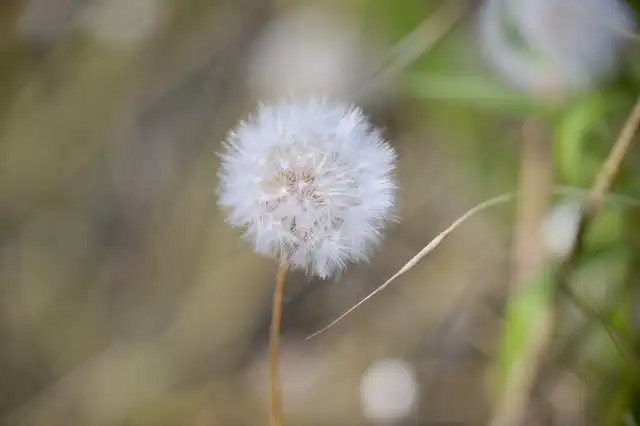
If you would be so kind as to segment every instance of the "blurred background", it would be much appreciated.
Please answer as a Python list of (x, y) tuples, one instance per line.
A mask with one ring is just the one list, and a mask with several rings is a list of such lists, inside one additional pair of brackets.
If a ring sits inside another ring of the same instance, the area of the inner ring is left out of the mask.
[[(554, 190), (559, 185), (588, 189), (640, 92), (640, 61), (634, 4), (615, 0), (315, 0), (3, 0), (0, 4), (0, 398), (1, 425), (194, 425), (254, 425), (267, 423), (266, 362), (271, 300), (277, 265), (255, 254), (238, 229), (230, 228), (216, 202), (218, 153), (229, 130), (260, 103), (293, 95), (329, 95), (359, 104), (398, 150), (398, 210), (401, 221), (389, 228), (383, 244), (368, 264), (351, 265), (340, 277), (322, 282), (295, 272), (288, 276), (281, 360), (286, 425), (489, 425), (505, 395), (525, 398), (516, 425), (637, 425), (638, 373), (637, 316), (640, 228), (640, 154), (634, 148), (627, 157), (612, 196), (590, 232), (570, 285), (603, 315), (589, 315), (571, 304), (520, 293), (516, 289), (540, 287), (545, 271), (564, 257), (575, 233), (581, 191), (568, 198)], [(469, 208), (495, 195), (520, 189), (524, 195), (470, 218), (407, 274), (328, 331), (310, 340), (305, 339), (376, 288)], [(542, 351), (524, 350), (545, 311), (557, 318)], [(516, 364), (531, 376), (526, 385), (513, 383), (508, 374)], [(624, 350), (610, 338), (612, 328), (624, 338)]]

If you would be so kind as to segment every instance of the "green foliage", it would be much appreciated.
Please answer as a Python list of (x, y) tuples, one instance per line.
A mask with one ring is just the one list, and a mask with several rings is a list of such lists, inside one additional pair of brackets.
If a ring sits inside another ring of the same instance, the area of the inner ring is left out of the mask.
[(531, 368), (531, 346), (540, 343), (534, 339), (539, 339), (544, 331), (539, 328), (544, 327), (545, 319), (553, 311), (553, 287), (556, 268), (556, 264), (550, 263), (543, 266), (535, 277), (529, 282), (522, 283), (517, 292), (510, 297), (506, 312), (502, 338), (497, 365), (498, 369), (496, 393), (500, 396), (511, 391), (519, 385), (520, 378)]
[(533, 114), (545, 115), (551, 111), (548, 107), (533, 101), (530, 97), (497, 83), (486, 77), (476, 74), (461, 74), (454, 71), (436, 74), (424, 72), (418, 73), (410, 73), (407, 78), (406, 89), (415, 96), (426, 101), (458, 104), (473, 107), (481, 111), (487, 111), (503, 114), (508, 116), (523, 117)]
[(594, 145), (598, 145), (597, 130), (602, 130), (605, 108), (605, 100), (601, 94), (596, 93), (569, 107), (557, 125), (555, 142), (557, 167), (561, 177), (567, 184), (584, 187), (590, 185), (600, 167), (601, 160), (600, 155), (594, 155)]
[(606, 250), (610, 251), (620, 247), (624, 239), (625, 227), (625, 220), (626, 208), (618, 203), (611, 203), (607, 208), (603, 209), (590, 226), (589, 230), (585, 236), (585, 245), (588, 251), (595, 251)]
[[(518, 164), (515, 154), (520, 135), (506, 132), (504, 124), (534, 117), (547, 124), (553, 141), (556, 184), (585, 188), (591, 186), (616, 138), (624, 120), (640, 89), (640, 44), (636, 41), (618, 80), (595, 91), (559, 104), (545, 103), (508, 87), (489, 74), (469, 39), (469, 33), (454, 32), (420, 58), (402, 78), (399, 83), (402, 93), (423, 102), (430, 123), (447, 137), (447, 144), (460, 153), (459, 158), (478, 176), (478, 182), (499, 181), (513, 184)], [(632, 341), (629, 295), (624, 283), (630, 273), (634, 250), (625, 237), (639, 231), (626, 220), (636, 207), (616, 199), (609, 202), (593, 222), (585, 237), (583, 254), (571, 283), (578, 296), (584, 296), (596, 311), (607, 309), (607, 321), (628, 343)], [(496, 391), (498, 396), (510, 391), (530, 366), (529, 352), (537, 337), (540, 321), (557, 309), (554, 302), (556, 263), (551, 262), (544, 265), (530, 282), (521, 283), (518, 292), (509, 298), (499, 351)], [(389, 2), (375, 0), (367, 7), (391, 41), (396, 41), (413, 30), (424, 17), (424, 3), (411, 0)], [(591, 349), (585, 352), (591, 366), (605, 365), (614, 371), (629, 372), (621, 361), (623, 356), (597, 318), (587, 316), (590, 326), (584, 345)], [(609, 421), (601, 424), (619, 424), (622, 415), (628, 411), (634, 394), (635, 375), (620, 381), (619, 391), (610, 393), (606, 402)], [(629, 160), (619, 174), (615, 190), (628, 194), (631, 189), (640, 188), (640, 161)], [(630, 5), (640, 14), (640, 0), (629, 0)]]

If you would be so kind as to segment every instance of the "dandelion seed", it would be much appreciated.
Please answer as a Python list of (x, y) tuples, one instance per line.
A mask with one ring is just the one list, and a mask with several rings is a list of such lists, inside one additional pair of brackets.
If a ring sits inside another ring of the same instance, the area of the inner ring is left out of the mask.
[(529, 92), (544, 92), (555, 91), (578, 92), (590, 89), (612, 76), (616, 69), (626, 40), (635, 28), (633, 14), (628, 6), (619, 0), (485, 0), (480, 13), (480, 41), (488, 59), (497, 71), (514, 86)]
[(312, 100), (304, 103), (286, 102), (260, 106), (257, 112), (235, 128), (226, 140), (219, 176), (219, 205), (227, 210), (229, 224), (246, 228), (245, 238), (251, 242), (258, 253), (276, 258), (292, 267), (322, 278), (328, 278), (345, 267), (347, 263), (365, 260), (381, 238), (381, 230), (393, 216), (395, 189), (394, 176), (396, 153), (367, 120), (360, 109), (346, 104), (324, 100)]

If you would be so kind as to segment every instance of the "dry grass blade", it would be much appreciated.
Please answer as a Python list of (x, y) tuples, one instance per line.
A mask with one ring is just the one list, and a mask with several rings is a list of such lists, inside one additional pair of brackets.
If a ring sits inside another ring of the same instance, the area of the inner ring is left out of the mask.
[[(559, 270), (557, 277), (557, 290), (563, 293), (584, 309), (568, 284), (569, 278), (576, 267), (582, 254), (585, 235), (589, 227), (601, 209), (604, 202), (607, 197), (624, 159), (631, 146), (637, 130), (640, 125), (640, 96), (639, 96), (620, 133), (601, 169), (587, 198), (579, 223), (578, 229), (571, 252)], [(610, 335), (615, 345), (616, 340), (607, 327), (606, 323), (602, 323), (606, 330)]]
[(639, 96), (606, 160), (601, 168), (591, 189), (588, 194), (582, 214), (580, 218), (578, 230), (571, 252), (560, 269), (558, 275), (558, 286), (560, 290), (567, 287), (568, 278), (575, 267), (582, 252), (584, 237), (589, 226), (599, 212), (616, 177), (623, 161), (631, 145), (640, 122), (640, 98)]
[(640, 122), (640, 97), (639, 97), (624, 125), (622, 130), (617, 140), (597, 177), (588, 200), (591, 204), (591, 208), (596, 207), (599, 211), (607, 193), (616, 177), (622, 162), (631, 145)]
[[(412, 258), (388, 280), (323, 328), (306, 337), (305, 340), (311, 339), (326, 331), (391, 284), (395, 280), (407, 272), (448, 237), (452, 232), (473, 216), (491, 207), (508, 202), (518, 195), (518, 192), (511, 192), (502, 194), (484, 201), (470, 209), (455, 221), (446, 229), (434, 238), (419, 252)], [(583, 188), (563, 186), (556, 186), (553, 193), (557, 195), (576, 196), (583, 196), (588, 195), (589, 191)], [(634, 198), (623, 194), (609, 194), (607, 198), (616, 199), (621, 202), (636, 208), (640, 206), (640, 200)]]
[(306, 338), (306, 340), (313, 338), (327, 330), (344, 318), (378, 293), (382, 291), (396, 279), (411, 269), (423, 258), (438, 246), (456, 229), (468, 219), (478, 213), (491, 207), (511, 200), (517, 193), (506, 193), (482, 202), (469, 210), (455, 221), (446, 229), (434, 238), (417, 254), (411, 259), (398, 271), (384, 283), (329, 324)]
[(426, 19), (415, 29), (391, 48), (388, 58), (378, 68), (373, 74), (371, 80), (364, 89), (364, 93), (377, 87), (408, 67), (430, 49), (448, 33), (463, 16), (472, 2), (466, 1), (445, 0), (441, 8)]

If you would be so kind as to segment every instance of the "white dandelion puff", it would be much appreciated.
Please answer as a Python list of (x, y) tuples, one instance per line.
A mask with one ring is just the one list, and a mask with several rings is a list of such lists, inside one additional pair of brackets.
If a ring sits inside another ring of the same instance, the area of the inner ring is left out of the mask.
[(487, 58), (496, 70), (515, 87), (531, 92), (563, 91), (577, 93), (593, 88), (599, 83), (611, 77), (615, 72), (624, 47), (635, 27), (633, 13), (625, 3), (619, 0), (485, 0), (480, 13), (480, 41)]
[(260, 106), (257, 112), (235, 128), (227, 138), (219, 172), (219, 205), (227, 210), (229, 224), (246, 228), (245, 236), (258, 252), (287, 263), (291, 266), (322, 278), (327, 278), (345, 267), (346, 263), (365, 260), (373, 247), (380, 241), (382, 228), (393, 216), (395, 190), (394, 175), (396, 153), (367, 120), (359, 108), (346, 104), (324, 100), (313, 100), (304, 103), (286, 102)]

